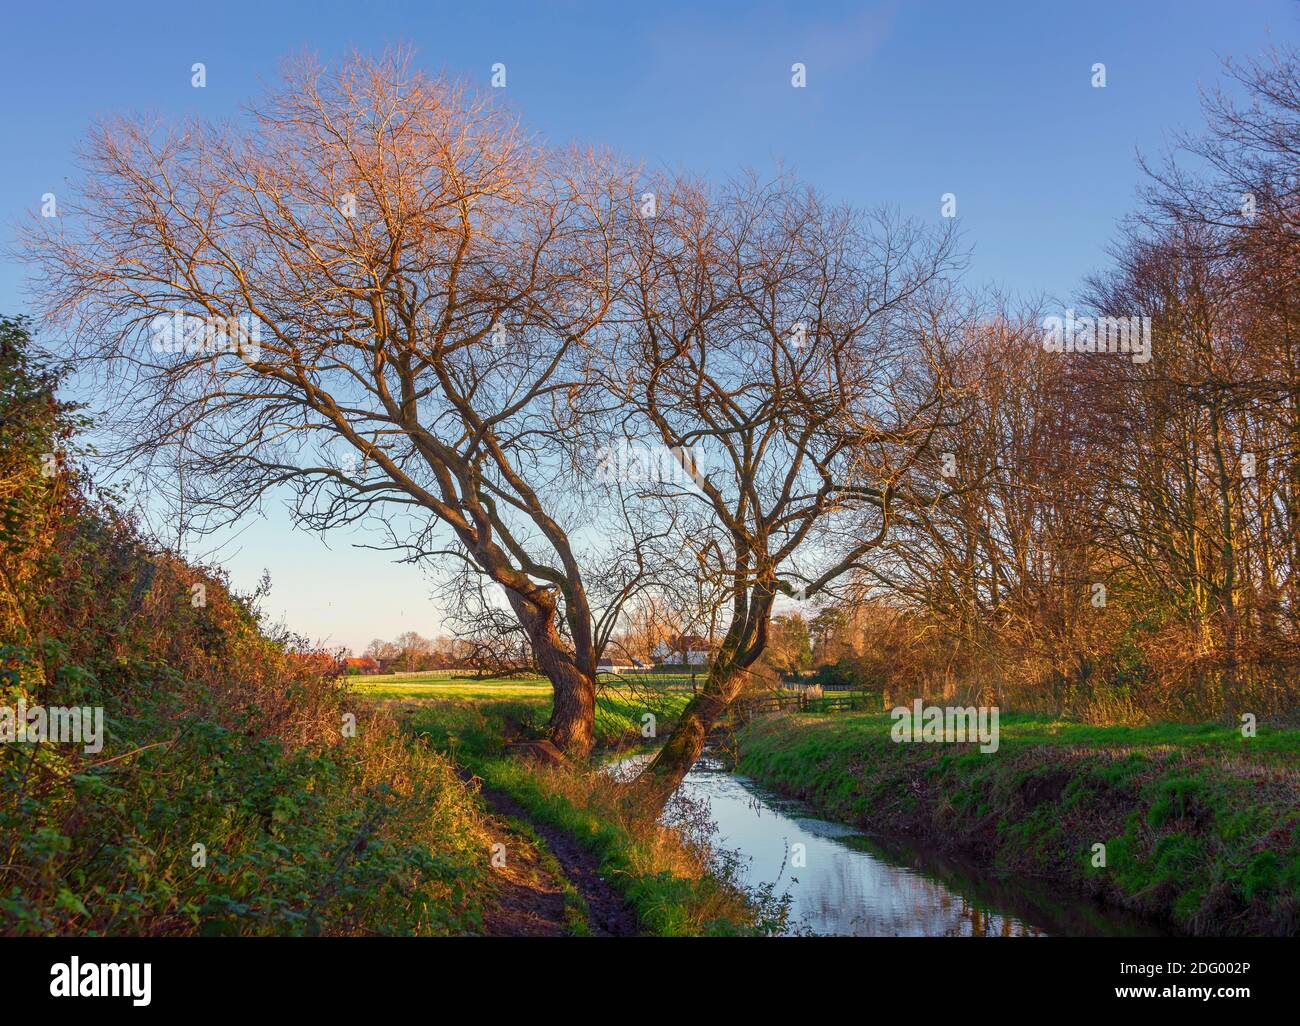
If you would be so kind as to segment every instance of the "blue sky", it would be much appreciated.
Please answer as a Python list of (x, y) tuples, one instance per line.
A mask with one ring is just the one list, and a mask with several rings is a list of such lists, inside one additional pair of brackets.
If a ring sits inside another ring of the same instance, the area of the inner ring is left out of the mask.
[[(1199, 128), (1198, 89), (1217, 85), (1224, 57), (1248, 58), (1298, 37), (1300, 6), (1290, 0), (1075, 2), (710, 3), (488, 3), (392, 2), (11, 5), (0, 41), (0, 227), (7, 243), (15, 220), (75, 174), (74, 151), (95, 115), (135, 109), (225, 118), (258, 94), (284, 54), (306, 48), (331, 61), (352, 47), (374, 51), (391, 42), (413, 43), (423, 64), (487, 84), (496, 61), (508, 68), (504, 97), (532, 127), (554, 142), (575, 140), (606, 145), (642, 161), (721, 178), (745, 166), (770, 171), (780, 162), (836, 199), (937, 220), (942, 193), (955, 193), (960, 227), (973, 256), (967, 280), (1024, 295), (1069, 299), (1085, 275), (1102, 268), (1117, 221), (1133, 208), (1141, 176), (1134, 157), (1161, 154), (1178, 130)], [(294, 530), (273, 506), (219, 553), (238, 584), (251, 588), (265, 566), (275, 585), (267, 608), (311, 637), (355, 646), (408, 629), (435, 634), (440, 619), (421, 574), (335, 536), (327, 541)], [(22, 267), (0, 262), (0, 313), (28, 309)], [(207, 88), (192, 89), (189, 68), (197, 60), (207, 65)], [(807, 66), (807, 88), (790, 88), (791, 64)], [(1090, 85), (1095, 62), (1106, 64), (1106, 88)]]

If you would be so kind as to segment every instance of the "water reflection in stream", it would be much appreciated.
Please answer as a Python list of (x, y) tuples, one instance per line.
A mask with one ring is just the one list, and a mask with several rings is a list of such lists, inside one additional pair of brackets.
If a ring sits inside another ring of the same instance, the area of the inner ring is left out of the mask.
[[(1158, 932), (1133, 918), (1094, 906), (1084, 898), (1055, 893), (1043, 887), (975, 875), (948, 862), (874, 841), (852, 827), (817, 817), (805, 803), (780, 797), (749, 778), (728, 772), (706, 755), (681, 785), (680, 794), (695, 802), (707, 801), (717, 828), (717, 846), (741, 853), (741, 878), (748, 887), (774, 884), (774, 894), (788, 896), (791, 903), (791, 932), (851, 936), (948, 936), (1151, 935)], [(614, 769), (620, 774), (634, 772), (645, 755), (621, 761)], [(798, 845), (802, 845), (802, 866), (794, 864)]]

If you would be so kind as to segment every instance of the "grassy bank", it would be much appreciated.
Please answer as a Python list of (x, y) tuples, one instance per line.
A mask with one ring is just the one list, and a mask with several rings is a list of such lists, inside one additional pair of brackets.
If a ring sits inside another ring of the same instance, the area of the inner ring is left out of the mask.
[[(446, 700), (425, 702), (404, 708), (411, 730), (479, 776), (487, 787), (507, 793), (535, 819), (566, 831), (599, 858), (601, 875), (611, 882), (636, 913), (642, 931), (659, 936), (724, 935), (762, 932), (764, 913), (735, 884), (724, 864), (712, 857), (703, 824), (659, 825), (654, 811), (641, 807), (608, 777), (581, 766), (544, 767), (505, 755), (508, 741), (540, 736), (546, 705), (530, 701), (479, 702)], [(606, 745), (628, 741), (646, 709), (629, 695), (605, 693), (597, 723), (598, 740)], [(686, 695), (663, 699), (680, 711)], [(659, 717), (660, 727), (671, 721)]]
[[(1261, 729), (1253, 740), (1223, 726), (1164, 724), (1142, 727), (1102, 727), (1017, 716), (1003, 716), (999, 751), (983, 755), (975, 744), (898, 744), (891, 741), (889, 716), (848, 713), (832, 716), (776, 715), (751, 723), (738, 734), (739, 770), (787, 793), (807, 799), (830, 816), (956, 854), (1001, 873), (1027, 875), (1064, 883), (1192, 934), (1300, 934), (1300, 731)], [(1096, 844), (1105, 844), (1105, 866), (1094, 866)]]

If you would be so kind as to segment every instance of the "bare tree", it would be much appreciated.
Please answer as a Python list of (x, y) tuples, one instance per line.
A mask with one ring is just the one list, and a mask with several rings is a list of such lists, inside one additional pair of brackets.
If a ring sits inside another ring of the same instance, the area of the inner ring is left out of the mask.
[(69, 322), (74, 356), (103, 360), (111, 372), (113, 411), (129, 445), (115, 456), (136, 469), (185, 470), (187, 517), (199, 524), (227, 523), (253, 508), (270, 489), (292, 488), (298, 522), (319, 531), (370, 519), (384, 523), (393, 547), (414, 559), (459, 558), (500, 589), (556, 695), (550, 731), (557, 745), (582, 756), (591, 747), (598, 634), (571, 525), (590, 514), (575, 503), (571, 478), (584, 452), (585, 417), (609, 397), (588, 387), (609, 306), (615, 223), (629, 196), (619, 166), (595, 153), (553, 152), (527, 139), (513, 120), (457, 84), (416, 72), (403, 51), (374, 60), (356, 57), (331, 73), (307, 58), (287, 63), (283, 84), (234, 128), (122, 119), (96, 128), (87, 142), (85, 193), (65, 204), (64, 235), (38, 222), (26, 238), (46, 315)]
[(717, 190), (680, 180), (658, 184), (658, 215), (634, 224), (620, 320), (627, 320), (624, 355), (609, 383), (627, 402), (627, 434), (649, 439), (682, 456), (691, 469), (689, 482), (664, 481), (659, 493), (681, 505), (699, 574), (726, 598), (720, 645), (703, 690), (688, 704), (675, 730), (646, 771), (646, 786), (665, 795), (697, 759), (709, 730), (736, 697), (766, 645), (773, 604), (778, 593), (808, 598), (827, 592), (888, 536), (896, 492), (928, 444), (943, 409), (943, 377), (928, 326), (932, 290), (952, 263), (950, 235), (834, 207), (784, 178), (768, 184), (750, 178)]
[(375, 637), (366, 647), (363, 655), (376, 661), (392, 660), (398, 656), (399, 652), (395, 644)]
[(423, 660), (432, 653), (434, 647), (432, 642), (415, 631), (405, 631), (398, 636), (394, 643), (399, 655), (405, 661), (407, 672), (413, 672), (420, 668)]
[(635, 659), (648, 664), (684, 635), (695, 634), (709, 635), (715, 608), (698, 586), (691, 566), (684, 566), (667, 585), (645, 595), (625, 609), (621, 628), (610, 642), (609, 649), (626, 659)]

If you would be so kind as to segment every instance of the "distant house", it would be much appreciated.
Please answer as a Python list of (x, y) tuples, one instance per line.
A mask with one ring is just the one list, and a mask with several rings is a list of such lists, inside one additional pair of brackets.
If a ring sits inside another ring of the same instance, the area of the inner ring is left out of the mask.
[(657, 665), (674, 665), (705, 666), (711, 661), (714, 651), (707, 638), (697, 635), (681, 635), (671, 641), (660, 642), (651, 653)]
[(369, 657), (348, 657), (345, 661), (345, 672), (349, 674), (366, 674), (379, 673), (381, 669), (379, 662)]

